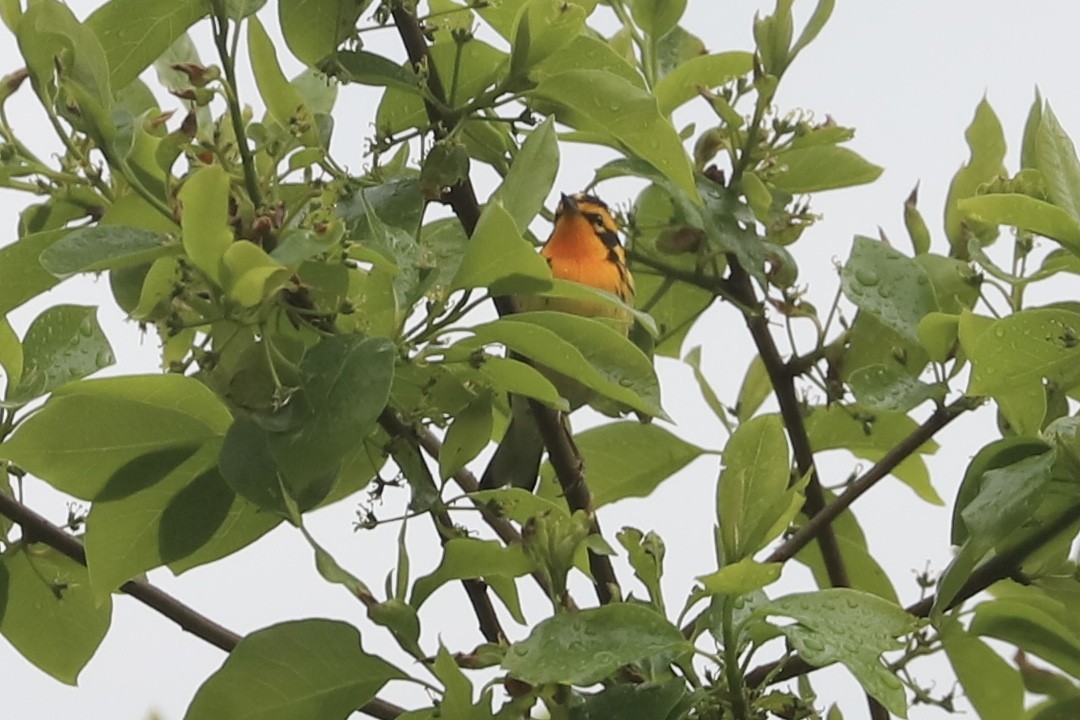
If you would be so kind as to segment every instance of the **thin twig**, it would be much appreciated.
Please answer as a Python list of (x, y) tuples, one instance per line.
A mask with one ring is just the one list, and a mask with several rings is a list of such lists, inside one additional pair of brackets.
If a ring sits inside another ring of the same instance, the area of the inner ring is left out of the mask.
[[(121, 586), (121, 590), (176, 623), (185, 631), (226, 652), (232, 652), (241, 641), (242, 637), (194, 610), (177, 599), (145, 581), (132, 579)], [(50, 522), (44, 517), (4, 493), (0, 493), (0, 513), (22, 527), (24, 537), (43, 543), (82, 565), (86, 565), (85, 549), (80, 541)], [(360, 709), (364, 714), (383, 720), (391, 720), (405, 713), (405, 709), (376, 698)]]
[(915, 452), (938, 432), (960, 415), (976, 406), (976, 401), (964, 396), (946, 406), (938, 408), (928, 419), (891, 449), (876, 463), (857, 479), (833, 501), (816, 513), (797, 531), (771, 553), (765, 562), (786, 562), (818, 536), (821, 531), (833, 521), (856, 500), (892, 471), (898, 465)]

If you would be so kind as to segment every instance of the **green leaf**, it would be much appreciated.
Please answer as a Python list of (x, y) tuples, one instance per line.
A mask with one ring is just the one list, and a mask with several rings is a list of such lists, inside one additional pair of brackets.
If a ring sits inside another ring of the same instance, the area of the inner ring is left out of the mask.
[(535, 399), (557, 410), (570, 411), (569, 403), (561, 397), (553, 384), (539, 371), (528, 364), (514, 359), (495, 356), (486, 356), (478, 371), (493, 387), (501, 391)]
[(561, 0), (527, 0), (517, 14), (512, 36), (514, 40), (510, 61), (509, 75), (513, 79), (525, 78), (534, 66), (561, 50), (583, 31), (586, 14), (585, 8), (578, 4)]
[(306, 511), (325, 498), (338, 474), (342, 461), (357, 439), (367, 435), (386, 404), (393, 378), (395, 351), (393, 344), (384, 338), (341, 335), (324, 339), (306, 354), (300, 366), (300, 389), (269, 423), (274, 429), (267, 429), (241, 417), (229, 430), (221, 454), (221, 472), (231, 488), (260, 507), (278, 512), (286, 510), (278, 479), (279, 474), (289, 495)]
[(794, 194), (809, 193), (854, 186), (871, 182), (877, 179), (883, 171), (881, 167), (868, 162), (852, 150), (835, 145), (826, 144), (801, 147), (777, 153), (775, 160), (783, 170), (772, 177), (772, 183), (779, 189)]
[[(617, 402), (656, 417), (667, 417), (660, 404), (659, 387), (654, 368), (648, 358), (622, 334), (597, 320), (559, 312), (542, 311), (516, 314), (472, 328), (478, 339), (502, 344), (548, 369), (564, 375), (575, 383)], [(560, 388), (560, 392), (570, 394), (566, 388)]]
[(515, 156), (509, 172), (493, 194), (490, 201), (500, 204), (513, 220), (519, 233), (525, 233), (529, 225), (539, 212), (554, 182), (559, 163), (559, 151), (553, 121), (549, 118), (532, 131)]
[(1001, 598), (978, 605), (970, 629), (971, 634), (996, 638), (1037, 656), (1067, 672), (1075, 678), (1080, 678), (1080, 634), (1040, 607), (1033, 605), (1021, 598)]
[(999, 403), (1004, 414), (1017, 433), (1030, 435), (1039, 432), (1046, 409), (1043, 378), (1066, 390), (1080, 383), (1080, 318), (1072, 312), (1055, 309), (1032, 309), (1019, 311), (1000, 320), (993, 321), (984, 331), (970, 338), (963, 332), (966, 325), (975, 321), (969, 312), (961, 316), (959, 338), (973, 367), (968, 386), (968, 395), (994, 397)]
[(5, 391), (10, 392), (18, 383), (23, 370), (24, 354), (21, 342), (6, 317), (0, 315), (0, 367), (6, 375)]
[(21, 237), (15, 242), (0, 248), (0, 314), (5, 315), (11, 310), (57, 285), (59, 280), (40, 265), (39, 258), (51, 245), (66, 235), (69, 231), (65, 229), (32, 234)]
[(534, 570), (534, 562), (524, 551), (521, 545), (504, 546), (501, 542), (480, 540), (471, 538), (453, 538), (443, 546), (443, 555), (436, 570), (430, 574), (416, 580), (408, 603), (415, 608), (419, 608), (435, 590), (452, 580), (497, 576), (513, 578), (525, 575)]
[(939, 309), (928, 275), (918, 264), (882, 242), (857, 235), (850, 256), (843, 269), (841, 279), (844, 292), (848, 299), (861, 309), (869, 313), (910, 342), (918, 343), (917, 327), (923, 316)]
[(610, 676), (624, 665), (658, 654), (678, 654), (692, 649), (679, 630), (661, 615), (643, 606), (622, 603), (553, 616), (536, 625), (526, 639), (511, 645), (501, 665), (516, 677), (531, 684), (559, 683), (581, 685), (592, 685)]
[(544, 289), (550, 285), (551, 273), (545, 261), (522, 237), (518, 231), (514, 217), (499, 202), (489, 202), (481, 215), (457, 272), (450, 284), (450, 290), (480, 287), (487, 287), (493, 296)]
[(734, 563), (726, 565), (716, 572), (696, 578), (701, 582), (706, 593), (713, 595), (722, 595), (737, 596), (746, 594), (767, 586), (779, 579), (782, 568), (782, 563), (757, 563), (748, 556)]
[(682, 356), (683, 341), (698, 318), (712, 303), (714, 296), (708, 291), (685, 282), (666, 283), (662, 275), (645, 272), (641, 265), (634, 267), (636, 290), (635, 304), (640, 308), (648, 306), (650, 315), (657, 323), (658, 335), (654, 351), (656, 355), (678, 358)]
[(782, 501), (788, 488), (791, 474), (787, 441), (782, 420), (776, 415), (764, 415), (741, 423), (728, 440), (722, 455), (724, 467), (720, 475), (717, 497), (717, 509), (725, 561), (734, 563), (755, 553), (767, 539), (766, 534), (789, 504)]
[(989, 546), (1003, 539), (1017, 529), (1035, 510), (1051, 480), (1051, 472), (1058, 453), (1051, 449), (1044, 453), (1023, 458), (1012, 464), (988, 470), (982, 476), (977, 495), (962, 509), (961, 515), (971, 540)]
[(908, 412), (929, 399), (939, 401), (944, 399), (947, 388), (939, 384), (929, 384), (884, 365), (876, 364), (859, 368), (849, 376), (849, 383), (857, 401), (861, 405), (872, 410)]
[[(256, 15), (247, 19), (248, 29), (247, 38), (252, 69), (261, 96), (271, 117), (292, 134), (296, 133), (306, 147), (317, 147), (319, 143), (318, 132), (312, 112), (297, 89), (289, 82), (278, 63), (276, 49)], [(280, 5), (283, 15), (288, 0)], [(309, 17), (304, 22), (311, 25), (313, 18)], [(289, 30), (284, 30), (287, 40), (290, 34)]]
[(1032, 437), (1014, 436), (994, 441), (980, 449), (969, 463), (959, 487), (953, 507), (950, 541), (953, 545), (962, 545), (970, 535), (961, 515), (962, 511), (977, 496), (982, 485), (984, 475), (988, 471), (1011, 465), (1025, 458), (1041, 455), (1051, 450), (1051, 446), (1044, 440)]
[(227, 290), (228, 297), (244, 308), (255, 308), (287, 284), (293, 273), (255, 244), (246, 240), (238, 240), (227, 247), (220, 260), (219, 273), (220, 284)]
[(99, 606), (92, 600), (86, 568), (49, 547), (35, 544), (26, 546), (13, 546), (0, 556), (0, 633), (29, 661), (56, 679), (74, 686), (78, 675), (96, 651), (107, 632), (111, 619), (111, 603), (108, 599)]
[(572, 70), (581, 69), (590, 69), (597, 70), (623, 78), (644, 91), (646, 87), (644, 80), (639, 71), (622, 56), (616, 52), (608, 42), (588, 34), (580, 34), (575, 37), (559, 52), (552, 54), (532, 69), (530, 77), (537, 81)]
[[(85, 544), (91, 587), (96, 601), (100, 603), (125, 581), (143, 572), (180, 559), (197, 549), (219, 528), (233, 500), (216, 468), (221, 441), (214, 438), (196, 449), (185, 447), (141, 455), (117, 470), (98, 494), (87, 518)], [(181, 494), (197, 483), (217, 483), (226, 491), (211, 497), (195, 488), (201, 499), (218, 501), (201, 506), (198, 515), (173, 503)], [(184, 527), (177, 527), (178, 512), (183, 513)]]
[(455, 417), (446, 434), (439, 456), (440, 476), (444, 480), (452, 476), (480, 453), (491, 439), (493, 426), (492, 409), (492, 396), (490, 392), (485, 392), (480, 395)]
[(278, 5), (278, 18), (286, 43), (293, 54), (310, 67), (316, 67), (320, 61), (335, 51), (339, 44), (354, 31), (356, 21), (372, 2), (370, 0), (282, 0)]
[(699, 200), (690, 160), (674, 127), (660, 111), (656, 101), (652, 96), (626, 80), (597, 70), (574, 70), (543, 79), (529, 95), (532, 99), (552, 105), (557, 120), (579, 130), (600, 133), (617, 141), (628, 153), (645, 161), (683, 190), (695, 202)]
[(1024, 693), (1024, 687), (1019, 673), (985, 643), (967, 632), (953, 618), (944, 622), (940, 634), (944, 649), (968, 700), (972, 705), (982, 720), (1013, 720), (1022, 716)]
[(1061, 207), (1029, 196), (1015, 193), (996, 193), (977, 196), (960, 200), (957, 207), (962, 216), (976, 222), (991, 225), (1007, 225), (1031, 232), (1057, 241), (1075, 253), (1080, 254), (1080, 223), (1077, 218)]
[(423, 87), (421, 78), (408, 67), (403, 67), (383, 56), (362, 50), (341, 50), (334, 56), (335, 76), (344, 82), (350, 82), (373, 86), (390, 87), (421, 96)]
[(700, 390), (703, 399), (722, 424), (727, 420), (728, 412), (719, 399), (701, 368), (701, 345), (691, 348), (682, 361), (690, 366)]
[(687, 4), (686, 0), (632, 0), (630, 7), (634, 21), (646, 34), (658, 38), (662, 37), (676, 26), (684, 11)]
[(998, 233), (995, 227), (966, 223), (958, 205), (960, 200), (974, 196), (980, 186), (993, 180), (1004, 173), (1003, 162), (1006, 150), (1004, 135), (1000, 122), (985, 97), (977, 107), (973, 121), (965, 131), (965, 137), (971, 153), (969, 161), (958, 171), (951, 181), (945, 207), (945, 224), (947, 237), (952, 248), (950, 255), (966, 259), (969, 236), (974, 235), (984, 244), (994, 239)]
[[(892, 411), (867, 412), (856, 407), (843, 408), (833, 404), (828, 408), (815, 407), (805, 421), (811, 444), (815, 452), (830, 449), (846, 449), (855, 455), (875, 462), (918, 428), (918, 424), (904, 413)], [(909, 457), (892, 470), (892, 474), (906, 484), (924, 500), (934, 505), (943, 505), (941, 498), (931, 485), (928, 473), (921, 455), (935, 453), (939, 447), (937, 441), (927, 440)]]
[(798, 53), (812, 42), (820, 33), (831, 16), (835, 5), (835, 0), (819, 0), (812, 15), (798, 38), (791, 47), (789, 53), (790, 58), (794, 58)]
[(730, 51), (728, 52), (698, 56), (682, 63), (656, 83), (653, 93), (656, 98), (661, 113), (668, 117), (675, 109), (698, 96), (698, 86), (715, 87), (721, 85), (735, 78), (748, 74), (752, 68), (752, 54), (744, 51)]
[[(174, 496), (162, 515), (161, 526), (163, 556), (167, 558), (179, 557), (168, 562), (169, 570), (177, 574), (230, 555), (257, 540), (278, 525), (282, 519), (279, 515), (262, 511), (253, 504), (232, 492), (218, 471), (204, 474)], [(207, 539), (202, 533), (208, 533), (221, 513), (221, 521)]]
[(311, 619), (283, 623), (259, 630), (245, 637), (230, 654), (221, 668), (208, 678), (198, 690), (185, 715), (185, 720), (223, 720), (237, 717), (238, 708), (246, 720), (309, 720), (313, 718), (343, 718), (372, 699), (389, 680), (405, 678), (404, 674), (378, 657), (363, 652), (357, 629), (342, 622), (322, 619)]
[(1047, 103), (1041, 115), (1038, 131), (1035, 138), (1035, 162), (1045, 181), (1047, 193), (1054, 204), (1062, 208), (1076, 221), (1080, 221), (1080, 166), (1074, 145)]
[(228, 225), (229, 178), (219, 163), (198, 169), (185, 182), (178, 195), (183, 211), (181, 222), (183, 247), (193, 264), (215, 283), (220, 278), (220, 260), (233, 241), (233, 234)]
[[(704, 453), (703, 449), (684, 441), (658, 425), (627, 421), (606, 424), (575, 434), (574, 440), (584, 459), (589, 487), (592, 494), (594, 507), (598, 508), (628, 497), (647, 497), (663, 482)], [(545, 463), (541, 474), (543, 482), (554, 485), (554, 472), (549, 463)]]
[(140, 228), (98, 225), (75, 230), (61, 237), (42, 252), (39, 258), (42, 267), (51, 273), (61, 277), (81, 272), (95, 272), (135, 266), (151, 262), (160, 257), (179, 252), (181, 248), (166, 235)]
[(615, 718), (622, 720), (654, 720), (677, 717), (673, 712), (687, 695), (686, 683), (680, 679), (663, 681), (649, 682), (637, 684), (612, 685), (594, 694), (584, 694), (581, 704), (571, 706), (569, 720), (609, 720)]
[(54, 305), (46, 310), (34, 320), (23, 339), (22, 348), (23, 367), (19, 382), (7, 391), (7, 404), (21, 405), (68, 382), (80, 379), (114, 363), (113, 352), (96, 319), (97, 308), (68, 305)]
[(573, 281), (554, 278), (550, 288), (534, 293), (537, 298), (575, 301), (573, 303), (549, 302), (522, 298), (523, 303), (531, 307), (560, 309), (569, 305), (578, 309), (577, 314), (598, 318), (608, 318), (620, 321), (631, 318), (651, 337), (658, 337), (659, 331), (653, 316), (629, 306), (620, 298), (609, 292)]
[(795, 619), (797, 623), (779, 628), (805, 660), (818, 668), (839, 661), (847, 667), (867, 692), (878, 700), (894, 715), (906, 717), (906, 700), (903, 686), (898, 678), (881, 660), (881, 653), (901, 649), (904, 644), (893, 639), (914, 631), (919, 621), (894, 604), (873, 595), (849, 589), (831, 589), (816, 592), (790, 595), (772, 601), (757, 612), (769, 616), (777, 615)]
[(142, 455), (177, 448), (196, 448), (206, 441), (223, 435), (231, 419), (227, 410), (216, 396), (200, 382), (185, 376), (171, 374), (98, 379), (69, 384), (55, 393), (41, 409), (22, 422), (10, 438), (0, 446), (0, 457), (10, 460), (64, 492), (84, 500), (91, 500), (99, 493), (116, 471)]
[(165, 3), (146, 3), (142, 0), (110, 0), (88, 16), (85, 24), (94, 32), (104, 50), (109, 70), (110, 82), (113, 88), (123, 88), (133, 81), (160, 56), (192, 25), (207, 13), (207, 3), (203, 0), (181, 0)]
[(485, 490), (472, 493), (468, 496), (480, 502), (489, 503), (498, 508), (499, 513), (509, 519), (523, 525), (532, 517), (543, 515), (565, 516), (569, 515), (565, 502), (546, 498), (520, 488), (508, 487), (492, 490)]
[(625, 527), (617, 533), (617, 539), (627, 552), (628, 560), (638, 579), (645, 587), (655, 607), (662, 612), (664, 611), (663, 593), (660, 582), (663, 572), (663, 562), (666, 551), (663, 541), (654, 531), (644, 534), (635, 528)]

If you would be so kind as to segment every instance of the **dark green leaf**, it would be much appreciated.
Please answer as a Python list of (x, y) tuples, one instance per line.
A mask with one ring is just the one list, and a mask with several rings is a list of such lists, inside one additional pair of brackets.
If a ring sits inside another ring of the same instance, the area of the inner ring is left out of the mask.
[(278, 18), (287, 45), (295, 56), (310, 67), (316, 67), (320, 61), (332, 53), (354, 30), (356, 21), (370, 4), (372, 0), (281, 0), (278, 5)]
[(921, 318), (929, 312), (939, 310), (932, 286), (926, 273), (918, 264), (880, 241), (856, 236), (850, 257), (842, 270), (842, 287), (849, 300), (913, 343), (918, 343), (917, 327)]
[(790, 595), (772, 601), (759, 612), (766, 615), (776, 615), (796, 619), (796, 624), (779, 628), (803, 657), (814, 666), (823, 666), (839, 661), (848, 668), (868, 693), (880, 701), (893, 714), (906, 718), (906, 700), (903, 686), (893, 671), (886, 667), (881, 660), (881, 653), (902, 648), (904, 644), (893, 639), (913, 631), (918, 625), (918, 620), (894, 604), (873, 595), (849, 589), (832, 589), (809, 593)]
[(392, 87), (418, 95), (422, 94), (422, 79), (415, 73), (382, 56), (362, 50), (342, 50), (335, 55), (334, 62), (342, 69), (334, 74), (343, 81), (375, 86)]
[(484, 392), (455, 417), (446, 434), (439, 456), (440, 476), (445, 480), (453, 475), (479, 454), (491, 439), (493, 426), (492, 409), (492, 397), (490, 392)]
[(677, 654), (691, 649), (679, 630), (661, 615), (646, 607), (628, 604), (613, 604), (597, 608), (557, 615), (539, 623), (525, 640), (512, 644), (503, 662), (503, 667), (517, 677), (531, 684), (561, 683), (583, 685), (591, 685), (608, 677), (624, 665), (660, 653)]
[(74, 230), (46, 248), (39, 257), (41, 266), (58, 277), (81, 272), (92, 272), (122, 268), (148, 263), (160, 257), (178, 252), (182, 249), (166, 235), (138, 228), (115, 226), (95, 226)]
[(680, 679), (649, 683), (613, 685), (593, 694), (585, 695), (582, 704), (571, 707), (569, 720), (611, 720), (615, 718), (622, 720), (665, 720), (687, 694), (685, 682)]
[(872, 410), (907, 412), (929, 399), (940, 400), (945, 399), (946, 387), (942, 385), (925, 383), (905, 374), (883, 365), (869, 365), (858, 369), (848, 378), (852, 391), (859, 404)]
[(220, 720), (237, 717), (238, 709), (246, 720), (310, 720), (314, 718), (344, 718), (372, 699), (388, 680), (406, 677), (403, 673), (379, 658), (364, 652), (356, 629), (342, 622), (320, 619), (310, 619), (283, 623), (257, 631), (245, 637), (230, 654), (221, 668), (202, 684), (184, 716), (185, 720)]
[(109, 628), (111, 617), (111, 601), (107, 597), (100, 605), (93, 600), (85, 567), (50, 548), (40, 545), (9, 548), (0, 558), (0, 633), (29, 661), (58, 680), (74, 686), (81, 670), (94, 654)]

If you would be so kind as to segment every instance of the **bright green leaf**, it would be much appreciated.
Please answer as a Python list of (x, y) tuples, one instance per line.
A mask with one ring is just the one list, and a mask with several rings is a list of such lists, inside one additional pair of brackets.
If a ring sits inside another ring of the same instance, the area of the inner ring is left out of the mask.
[(208, 7), (204, 0), (180, 0), (164, 3), (147, 3), (142, 0), (110, 0), (93, 12), (86, 20), (86, 25), (95, 33), (105, 52), (112, 88), (123, 88), (133, 81), (160, 56), (192, 25), (207, 13)]
[(543, 289), (549, 285), (551, 274), (546, 262), (522, 237), (516, 228), (515, 218), (499, 202), (491, 202), (484, 208), (457, 272), (450, 285), (450, 290), (479, 287), (488, 287), (492, 295)]
[(911, 342), (918, 343), (917, 327), (920, 320), (928, 313), (939, 309), (928, 275), (918, 264), (882, 242), (856, 236), (850, 257), (842, 270), (842, 287), (847, 298), (862, 310), (866, 311)]
[(783, 170), (771, 178), (773, 183), (779, 189), (795, 194), (817, 192), (854, 186), (871, 182), (877, 179), (884, 169), (868, 162), (852, 150), (834, 145), (811, 145), (777, 153), (775, 160)]
[(764, 415), (741, 423), (728, 440), (722, 455), (724, 468), (720, 475), (717, 497), (717, 508), (725, 560), (732, 563), (754, 554), (766, 539), (765, 535), (786, 507), (787, 503), (780, 502), (790, 482), (789, 453), (782, 420), (776, 415)]

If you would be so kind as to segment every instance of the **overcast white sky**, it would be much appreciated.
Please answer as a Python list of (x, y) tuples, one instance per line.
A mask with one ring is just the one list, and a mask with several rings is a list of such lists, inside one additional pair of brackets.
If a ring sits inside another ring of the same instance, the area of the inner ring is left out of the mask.
[[(814, 208), (826, 216), (795, 248), (813, 303), (826, 307), (837, 286), (831, 263), (846, 258), (853, 234), (876, 235), (879, 226), (905, 248), (901, 204), (916, 182), (921, 182), (920, 204), (940, 251), (944, 244), (940, 210), (949, 180), (967, 155), (962, 132), (985, 93), (1003, 121), (1010, 144), (1009, 168), (1015, 170), (1021, 128), (1037, 84), (1067, 130), (1080, 137), (1080, 95), (1077, 91), (1075, 31), (1080, 25), (1080, 5), (1071, 0), (1018, 3), (1005, 0), (839, 0), (831, 23), (789, 71), (776, 101), (783, 108), (804, 107), (858, 129), (853, 148), (886, 169), (881, 179), (870, 186), (814, 198)], [(199, 683), (223, 661), (223, 655), (127, 597), (116, 597), (111, 632), (80, 678), (80, 688), (65, 687), (31, 666), (0, 640), (0, 691), (12, 719), (33, 720), (74, 717), (139, 720), (155, 709), (168, 720), (179, 720)], [(166, 571), (151, 572), (151, 581), (240, 634), (286, 619), (323, 616), (359, 623), (370, 651), (386, 646), (385, 634), (369, 629), (361, 606), (317, 577), (306, 544), (290, 529), (282, 528), (229, 560), (174, 578)], [(625, 524), (658, 531), (668, 545), (665, 585), (670, 605), (679, 606), (694, 577), (712, 570), (711, 532), (717, 459), (701, 459), (650, 499), (625, 501), (603, 511), (601, 521), (610, 534)], [(929, 510), (896, 481), (886, 481), (856, 508), (873, 550), (881, 555), (904, 603), (918, 598), (913, 573), (927, 565), (939, 571), (948, 561), (946, 508)], [(354, 572), (377, 588), (394, 561), (394, 532), (355, 534), (350, 528), (356, 503), (346, 502), (312, 516), (313, 532)], [(733, 402), (752, 347), (732, 308), (719, 307), (695, 328), (685, 348), (705, 344), (706, 371), (725, 401)], [(684, 24), (704, 39), (710, 50), (752, 49), (751, 24), (755, 11), (772, 9), (767, 0), (691, 0)], [(665, 360), (660, 365), (667, 407), (683, 437), (709, 448), (721, 448), (725, 437), (709, 412), (693, 400), (695, 389), (685, 367)], [(964, 418), (939, 437), (944, 447), (930, 465), (938, 492), (951, 502), (969, 456), (991, 438), (993, 414), (984, 409), (977, 418)], [(153, 369), (155, 348), (110, 309), (106, 285), (71, 283), (45, 299), (85, 303), (100, 297), (103, 318), (125, 372)], [(453, 650), (468, 650), (480, 640), (458, 586), (443, 589), (423, 612), (426, 648), (438, 637)], [(363, 166), (362, 139), (369, 131), (370, 98), (349, 87), (341, 93), (336, 140), (338, 157), (356, 172)], [(865, 706), (844, 673), (834, 669), (814, 675), (822, 699), (841, 694), (849, 718), (864, 716)], [(573, 191), (588, 182), (599, 156), (567, 147), (556, 190)], [(25, 139), (37, 148), (48, 142), (26, 86), (8, 108)], [(9, 192), (0, 194), (0, 244), (13, 240), (17, 214), (29, 199)], [(65, 516), (64, 500), (39, 483), (27, 482), (27, 501), (59, 521)], [(843, 456), (824, 459), (825, 479), (833, 484), (846, 478), (855, 463)], [(0, 39), (0, 74), (21, 66), (13, 38)], [(422, 700), (405, 688), (394, 688), (385, 697), (412, 708)], [(613, 184), (603, 192), (610, 203), (632, 200), (631, 187)], [(782, 589), (807, 588), (804, 571), (786, 570)], [(401, 58), (394, 34), (388, 32), (371, 47)], [(411, 547), (431, 547), (430, 532), (416, 522)], [(18, 311), (13, 318), (20, 333), (41, 306)], [(915, 706), (909, 716), (918, 720), (943, 716), (942, 712)], [(435, 559), (414, 556), (414, 574), (426, 573)], [(81, 17), (99, 3), (81, 0), (70, 3)], [(795, 10), (805, 18), (814, 2), (798, 0)], [(707, 123), (707, 115), (690, 113), (679, 118)], [(952, 682), (941, 676), (937, 690), (946, 691)], [(275, 25), (274, 13), (265, 9), (263, 21)], [(935, 670), (929, 667), (922, 679), (932, 681)], [(580, 598), (592, 598), (589, 589), (580, 587)], [(631, 574), (619, 570), (627, 588)]]

